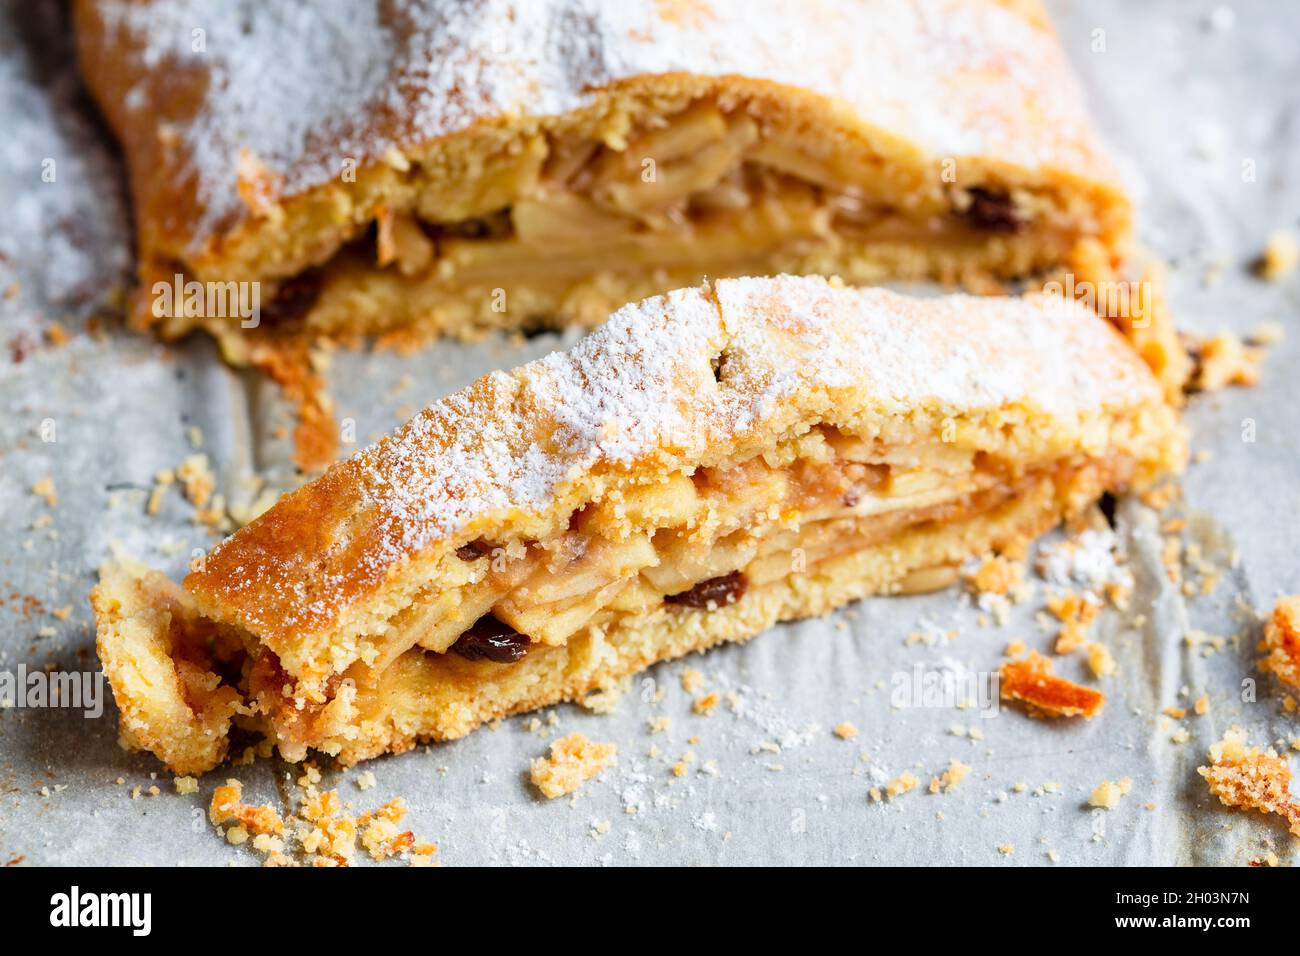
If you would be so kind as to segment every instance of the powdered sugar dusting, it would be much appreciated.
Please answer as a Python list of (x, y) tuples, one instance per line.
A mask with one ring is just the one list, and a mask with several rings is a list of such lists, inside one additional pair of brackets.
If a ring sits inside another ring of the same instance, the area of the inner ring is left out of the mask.
[(1099, 602), (1107, 587), (1114, 584), (1128, 591), (1133, 585), (1133, 573), (1123, 564), (1118, 536), (1109, 529), (1087, 529), (1074, 538), (1043, 545), (1038, 554), (1038, 571), (1048, 583), (1061, 588), (1082, 587), (1085, 594)]
[(959, 296), (914, 300), (883, 290), (836, 289), (820, 277), (784, 277), (720, 281), (713, 289), (686, 289), (624, 307), (568, 353), (556, 353), (509, 373), (496, 372), (423, 412), (398, 431), (287, 498), (210, 555), (199, 585), (219, 588), (223, 603), (236, 609), (245, 627), (300, 633), (328, 627), (343, 609), (381, 586), (407, 559), (451, 538), (512, 519), (544, 516), (567, 493), (582, 499), (593, 476), (623, 474), (634, 467), (672, 469), (722, 462), (752, 438), (766, 441), (801, 423), (846, 421), (850, 415), (888, 416), (935, 405), (966, 415), (1019, 402), (1052, 415), (1052, 427), (1081, 441), (1082, 416), (1106, 406), (1159, 403), (1159, 386), (1108, 324), (1080, 306), (1051, 298), (1030, 301)]
[[(953, 0), (715, 0), (684, 4), (655, 0), (360, 0), (333, 3), (316, 0), (138, 3), (133, 0), (98, 0), (106, 41), (127, 52), (127, 68), (135, 80), (124, 106), (139, 116), (162, 115), (185, 147), (163, 161), (179, 165), (168, 178), (196, 181), (200, 208), (193, 239), (196, 245), (244, 215), (235, 188), (238, 150), (246, 146), (280, 181), (282, 195), (294, 194), (337, 176), (342, 157), (375, 163), (392, 147), (410, 147), (502, 114), (555, 115), (587, 103), (593, 90), (630, 77), (677, 72), (757, 78), (805, 88), (840, 101), (864, 121), (886, 129), (937, 157), (984, 156), (1034, 169), (1049, 164), (1090, 176), (1105, 174), (1084, 118), (1079, 90), (1052, 35), (998, 4)], [(199, 111), (169, 116), (166, 107), (178, 73), (193, 72), (207, 83)]]
[[(116, 283), (125, 281), (130, 264), (125, 207), (116, 185), (117, 167), (82, 110), (78, 79), (71, 70), (58, 71), (37, 60), (18, 28), (18, 9), (0, 11), (0, 116), (4, 117), (4, 134), (0, 139), (0, 206), (5, 211), (0, 233), (0, 315), (9, 333), (36, 313), (35, 302), (57, 307), (57, 317), (103, 299)], [(70, 55), (62, 46), (68, 26), (59, 10), (36, 5), (21, 13), (28, 31), (38, 34), (60, 57)], [(18, 296), (8, 295), (15, 282), (22, 285)]]

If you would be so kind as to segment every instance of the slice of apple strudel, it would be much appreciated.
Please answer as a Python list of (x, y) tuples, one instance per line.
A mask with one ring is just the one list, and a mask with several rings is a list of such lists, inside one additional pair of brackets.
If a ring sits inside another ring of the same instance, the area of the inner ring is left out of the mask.
[(152, 750), (177, 771), (205, 770), (222, 758), (232, 720), (264, 731), (290, 761), (315, 748), (349, 763), (429, 739), (456, 738), (485, 721), (604, 689), (654, 662), (751, 636), (779, 621), (818, 615), (863, 595), (935, 589), (952, 582), (965, 558), (1018, 546), (1109, 492), (1144, 485), (1185, 460), (1183, 431), (1152, 375), (1109, 325), (1081, 306), (1056, 297), (910, 299), (886, 291), (839, 288), (820, 278), (722, 280), (627, 306), (573, 349), (481, 380), (425, 410), (390, 436), (293, 493), (213, 550), (178, 588), (162, 577), (109, 570), (93, 595), (101, 656), (117, 696), (127, 742)]
[[(237, 362), (259, 341), (250, 324), (328, 336), (471, 334), (486, 329), (598, 323), (623, 303), (711, 277), (782, 272), (836, 274), (853, 283), (928, 278), (971, 284), (1068, 271), (1078, 288), (1106, 279), (1124, 260), (1131, 234), (1132, 206), (1094, 131), (1058, 40), (1036, 0), (793, 0), (460, 2), (433, 0), (197, 4), (195, 0), (80, 0), (76, 9), (82, 72), (126, 152), (136, 213), (140, 275), (134, 321), (170, 337), (206, 327)], [(1157, 318), (1111, 315), (1163, 377), (1181, 375), (1186, 361), (1163, 310)]]

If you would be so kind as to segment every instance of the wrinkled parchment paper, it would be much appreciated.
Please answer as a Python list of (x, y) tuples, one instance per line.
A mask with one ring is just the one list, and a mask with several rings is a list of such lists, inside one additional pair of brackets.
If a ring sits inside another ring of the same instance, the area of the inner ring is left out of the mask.
[[(983, 612), (959, 592), (863, 602), (829, 619), (781, 627), (753, 642), (651, 669), (606, 716), (566, 705), (477, 734), (324, 777), (361, 811), (402, 795), (417, 839), (436, 841), (445, 864), (638, 864), (868, 863), (1037, 865), (1240, 864), (1273, 851), (1284, 861), (1300, 860), (1281, 823), (1221, 810), (1194, 772), (1211, 742), (1236, 723), (1259, 745), (1300, 738), (1300, 717), (1282, 714), (1276, 687), (1254, 669), (1257, 618), (1280, 593), (1300, 591), (1300, 377), (1299, 277), (1267, 285), (1247, 269), (1270, 230), (1300, 221), (1300, 7), (1265, 2), (1132, 4), (1053, 2), (1059, 32), (1088, 89), (1097, 120), (1126, 162), (1141, 200), (1144, 241), (1172, 260), (1171, 296), (1184, 329), (1247, 332), (1266, 319), (1284, 323), (1289, 337), (1271, 349), (1260, 386), (1197, 397), (1188, 412), (1201, 460), (1186, 475), (1186, 542), (1225, 570), (1212, 595), (1190, 599), (1166, 579), (1155, 513), (1122, 501), (1117, 526), (1136, 586), (1129, 611), (1106, 610), (1092, 629), (1118, 660), (1105, 712), (1092, 722), (1043, 722), (997, 707), (892, 706), (895, 688), (919, 673), (961, 685), (987, 677), (1012, 639), (1046, 651), (1052, 639), (1034, 620), (1047, 594), (1042, 582), (1004, 627), (979, 625)], [(199, 451), (208, 455), (231, 506), (247, 505), (263, 486), (289, 487), (288, 412), (272, 385), (225, 367), (202, 339), (171, 348), (92, 319), (129, 275), (130, 241), (120, 162), (77, 85), (61, 6), (4, 1), (0, 40), (0, 470), (0, 673), (46, 668), (91, 675), (97, 670), (87, 592), (113, 546), (176, 575), (213, 538), (175, 488), (165, 494), (157, 516), (145, 514), (155, 475)], [(119, 750), (111, 699), (98, 716), (65, 707), (0, 709), (0, 860), (40, 864), (256, 864), (257, 853), (226, 845), (204, 818), (213, 787), (229, 775), (244, 781), (247, 799), (280, 805), (297, 772), (273, 759), (208, 775), (196, 795), (180, 795), (153, 758)], [(340, 418), (354, 419), (358, 447), (489, 368), (516, 365), (574, 340), (551, 334), (521, 343), (443, 344), (412, 356), (337, 352), (329, 375)], [(542, 801), (527, 783), (527, 767), (556, 736), (575, 731), (619, 744), (619, 764), (570, 800)], [(1132, 790), (1109, 812), (1086, 805), (1097, 783), (1130, 777)], [(922, 781), (917, 791), (874, 804), (867, 792), (909, 770)], [(930, 795), (925, 786), (956, 757), (973, 770), (952, 792)], [(1209, 694), (1210, 713), (1174, 721), (1159, 713)], [(1058, 672), (1091, 682), (1082, 655), (1058, 660)], [(711, 690), (723, 701), (707, 717), (693, 713), (692, 701)], [(680, 677), (688, 666), (704, 673), (705, 687), (687, 694)], [(47, 340), (55, 320), (70, 336), (57, 348)], [(861, 732), (847, 741), (831, 731), (847, 720)], [(671, 725), (651, 736), (647, 722), (667, 715)], [(58, 500), (32, 492), (47, 477)]]

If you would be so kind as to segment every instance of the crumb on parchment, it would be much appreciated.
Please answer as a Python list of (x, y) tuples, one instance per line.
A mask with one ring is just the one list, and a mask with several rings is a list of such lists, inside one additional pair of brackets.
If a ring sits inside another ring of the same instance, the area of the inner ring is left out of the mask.
[(1100, 691), (1080, 685), (1051, 673), (1052, 663), (1047, 657), (1032, 651), (1026, 657), (1004, 663), (1000, 669), (1000, 694), (1003, 699), (1024, 703), (1033, 716), (1066, 717), (1082, 716), (1090, 719), (1102, 710), (1106, 696)]
[(1267, 653), (1259, 662), (1260, 669), (1275, 676), (1283, 683), (1295, 688), (1300, 688), (1300, 595), (1290, 595), (1279, 599), (1265, 627), (1263, 640), (1259, 649)]
[(554, 741), (551, 745), (549, 755), (535, 759), (531, 765), (530, 780), (547, 799), (570, 794), (576, 791), (586, 782), (599, 774), (617, 761), (617, 748), (615, 744), (593, 742), (581, 734), (573, 734)]
[(242, 783), (235, 779), (228, 779), (225, 785), (218, 786), (214, 792), (209, 808), (209, 820), (218, 826), (233, 821), (248, 832), (282, 834), (285, 826), (279, 813), (270, 805), (254, 806), (242, 802)]
[(1226, 806), (1236, 809), (1252, 809), (1281, 816), (1288, 822), (1292, 833), (1300, 837), (1300, 804), (1293, 802), (1290, 793), (1291, 771), (1285, 759), (1278, 756), (1274, 750), (1248, 746), (1242, 729), (1234, 726), (1226, 732), (1223, 739), (1211, 746), (1209, 754), (1212, 764), (1198, 768), (1197, 772), (1205, 779), (1210, 792)]
[(1255, 265), (1255, 270), (1260, 277), (1268, 281), (1279, 281), (1291, 273), (1300, 262), (1300, 241), (1294, 233), (1288, 230), (1280, 229), (1273, 232), (1267, 237), (1263, 251)]
[(1102, 808), (1109, 810), (1118, 806), (1122, 797), (1127, 795), (1131, 790), (1133, 783), (1131, 778), (1126, 777), (1116, 782), (1105, 780), (1096, 787), (1089, 796), (1088, 802), (1090, 806)]

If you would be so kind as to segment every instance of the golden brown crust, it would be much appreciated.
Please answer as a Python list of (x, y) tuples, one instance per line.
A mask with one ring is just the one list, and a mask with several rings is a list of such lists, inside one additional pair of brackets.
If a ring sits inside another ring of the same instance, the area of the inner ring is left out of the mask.
[(232, 717), (243, 710), (240, 696), (234, 687), (222, 686), (208, 651), (209, 640), (216, 640), (216, 629), (200, 619), (182, 590), (162, 575), (139, 567), (111, 564), (102, 569), (100, 582), (89, 595), (97, 624), (97, 651), (121, 712), (121, 734), (124, 745), (153, 752), (178, 775), (205, 771), (225, 759)]

